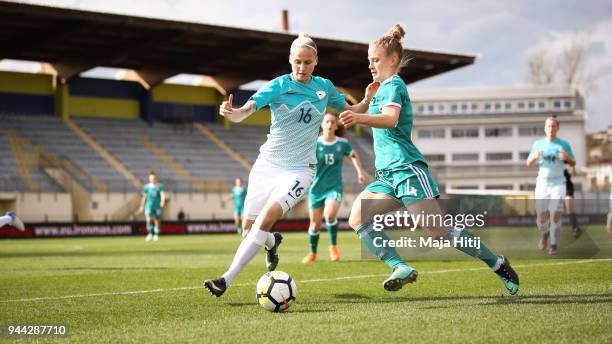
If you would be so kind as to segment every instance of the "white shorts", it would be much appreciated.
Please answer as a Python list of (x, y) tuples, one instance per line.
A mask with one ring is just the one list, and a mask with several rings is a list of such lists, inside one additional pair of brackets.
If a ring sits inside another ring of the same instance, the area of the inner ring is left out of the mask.
[(564, 206), (564, 201), (566, 194), (566, 184), (548, 185), (544, 183), (536, 183), (535, 193), (536, 203), (536, 209), (537, 213), (540, 213), (548, 211), (551, 212), (563, 212)]
[(274, 200), (281, 206), (284, 214), (286, 213), (303, 200), (308, 192), (315, 171), (314, 167), (306, 167), (298, 169), (292, 169), (276, 167), (267, 164), (258, 159), (255, 163), (249, 175), (248, 187), (245, 202), (244, 216), (250, 220), (255, 220), (265, 205), (269, 200)]

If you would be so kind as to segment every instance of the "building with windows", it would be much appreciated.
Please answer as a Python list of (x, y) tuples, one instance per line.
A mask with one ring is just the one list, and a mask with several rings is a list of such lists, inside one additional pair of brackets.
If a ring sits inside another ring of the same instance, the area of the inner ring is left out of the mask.
[[(585, 109), (583, 96), (575, 89), (568, 87), (517, 87), (513, 88), (457, 89), (423, 89), (410, 91), (414, 114), (413, 140), (427, 158), (439, 182), (448, 192), (454, 189), (530, 191), (534, 189), (537, 168), (525, 166), (525, 162), (534, 141), (544, 135), (544, 122), (547, 117), (557, 115), (560, 125), (559, 136), (569, 142), (576, 156), (578, 173), (586, 166)], [(581, 190), (585, 178), (579, 174), (575, 181), (577, 190)]]

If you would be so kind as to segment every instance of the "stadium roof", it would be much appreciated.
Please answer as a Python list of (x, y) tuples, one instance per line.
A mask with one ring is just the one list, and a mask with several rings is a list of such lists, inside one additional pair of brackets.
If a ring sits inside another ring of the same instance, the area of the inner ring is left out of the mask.
[[(254, 80), (267, 80), (289, 71), (288, 60), (288, 51), (295, 34), (261, 31), (194, 23), (86, 11), (0, 1), (0, 59), (4, 58), (47, 62), (52, 64), (62, 81), (68, 80), (82, 72), (98, 66), (132, 69), (148, 84), (155, 85), (167, 78), (180, 73), (210, 75), (227, 90)], [(320, 59), (316, 74), (331, 79), (334, 83), (351, 91), (359, 90), (359, 94), (371, 79), (367, 66), (367, 44), (315, 37), (318, 46)], [(406, 49), (412, 59), (410, 64), (400, 73), (404, 80), (409, 83), (472, 64), (475, 59), (474, 55)]]

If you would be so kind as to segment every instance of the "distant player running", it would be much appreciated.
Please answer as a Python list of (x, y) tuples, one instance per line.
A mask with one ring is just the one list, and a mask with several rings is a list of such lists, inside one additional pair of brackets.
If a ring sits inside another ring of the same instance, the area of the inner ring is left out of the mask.
[(340, 257), (337, 245), (338, 221), (336, 216), (341, 205), (343, 194), (342, 169), (345, 156), (350, 158), (358, 174), (359, 184), (363, 186), (365, 182), (364, 173), (358, 155), (354, 152), (350, 143), (342, 135), (343, 128), (338, 128), (338, 118), (331, 114), (326, 114), (321, 125), (322, 132), (317, 141), (316, 155), (317, 159), (317, 165), (316, 172), (309, 190), (310, 221), (309, 230), (309, 253), (301, 262), (306, 263), (315, 262), (317, 255), (317, 250), (320, 233), (319, 229), (324, 218), (329, 237), (330, 249), (330, 260), (339, 261)]
[(143, 187), (142, 196), (139, 211), (140, 213), (144, 212), (146, 220), (147, 235), (145, 241), (159, 241), (160, 225), (166, 198), (164, 186), (157, 181), (157, 177), (154, 171), (149, 172), (149, 183)]
[(7, 212), (4, 216), (0, 216), (0, 228), (1, 228), (7, 225), (10, 225), (16, 228), (21, 231), (25, 231), (25, 227), (22, 221), (12, 212)]
[(272, 121), (267, 141), (260, 147), (260, 154), (250, 172), (245, 206), (244, 237), (228, 270), (219, 278), (205, 281), (204, 285), (213, 296), (220, 297), (236, 277), (265, 244), (267, 252), (266, 259), (267, 268), (271, 271), (275, 269), (279, 261), (277, 250), (282, 240), (280, 233), (269, 233), (275, 222), (303, 199), (314, 175), (316, 143), (321, 122), (327, 106), (335, 110), (352, 109), (356, 111), (364, 111), (377, 87), (372, 84), (367, 87), (364, 101), (350, 107), (346, 102), (344, 97), (329, 80), (311, 75), (318, 62), (316, 43), (306, 34), (301, 34), (292, 42), (289, 57), (292, 73), (275, 78), (261, 88), (240, 108), (232, 108), (232, 94), (220, 107), (220, 114), (234, 122), (240, 122), (256, 111), (266, 106), (270, 106)]
[(550, 239), (549, 255), (553, 256), (557, 254), (559, 233), (562, 227), (561, 215), (563, 210), (563, 201), (566, 195), (566, 180), (564, 175), (565, 163), (573, 167), (576, 163), (572, 150), (568, 142), (557, 137), (557, 133), (559, 129), (559, 123), (555, 115), (545, 120), (545, 137), (538, 140), (534, 143), (526, 162), (527, 166), (538, 165), (539, 169), (536, 184), (535, 193), (536, 211), (537, 215), (536, 222), (541, 234), (541, 238), (538, 246), (540, 250), (545, 250)]
[(238, 234), (242, 234), (242, 223), (243, 219), (242, 219), (246, 194), (247, 190), (244, 186), (241, 178), (236, 178), (234, 187), (232, 189), (232, 193), (231, 198), (234, 203), (234, 220), (236, 228)]
[[(371, 219), (378, 214), (384, 214), (404, 206), (410, 214), (424, 214), (442, 217), (443, 214), (436, 199), (439, 195), (438, 188), (428, 169), (427, 161), (411, 140), (413, 121), (412, 105), (404, 81), (396, 74), (405, 63), (401, 41), (405, 34), (404, 29), (399, 25), (395, 25), (387, 34), (371, 43), (368, 50), (369, 68), (374, 80), (381, 83), (369, 106), (368, 113), (357, 113), (346, 111), (340, 114), (340, 121), (347, 127), (357, 124), (372, 126), (377, 177), (375, 182), (368, 185), (355, 201), (349, 218), (349, 222), (370, 252), (382, 260), (393, 270), (391, 274), (383, 283), (384, 290), (398, 291), (406, 284), (416, 281), (417, 271), (403, 260), (393, 247), (379, 244), (383, 242), (388, 242), (389, 238), (382, 230), (375, 230), (373, 219), (362, 224), (362, 211), (365, 219)], [(510, 294), (517, 294), (519, 287), (519, 278), (506, 257), (496, 255), (481, 243), (480, 247), (455, 245), (459, 250), (486, 263), (499, 277)], [(434, 239), (445, 239), (454, 244), (454, 239), (474, 240), (473, 234), (468, 231), (444, 227), (442, 223), (419, 223)], [(364, 200), (370, 200), (365, 206), (361, 205)]]

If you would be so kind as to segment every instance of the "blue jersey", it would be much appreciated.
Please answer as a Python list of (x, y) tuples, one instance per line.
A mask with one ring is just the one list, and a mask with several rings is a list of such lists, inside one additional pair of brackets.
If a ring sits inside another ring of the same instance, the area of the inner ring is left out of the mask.
[(536, 150), (542, 153), (541, 158), (537, 161), (539, 168), (537, 180), (548, 185), (556, 185), (565, 184), (564, 170), (565, 168), (564, 162), (559, 159), (559, 155), (561, 151), (565, 151), (573, 161), (575, 159), (572, 150), (568, 142), (558, 138), (553, 141), (550, 141), (544, 137), (534, 142), (529, 157), (530, 158), (536, 154)]
[(271, 125), (267, 140), (260, 148), (260, 158), (277, 167), (290, 168), (301, 168), (318, 163), (315, 154), (319, 128), (325, 113), (327, 105), (337, 111), (342, 110), (346, 104), (345, 95), (341, 94), (329, 80), (313, 75), (308, 83), (304, 83), (294, 80), (290, 73), (271, 80), (249, 99), (255, 101), (258, 110), (269, 104), (271, 111)]

